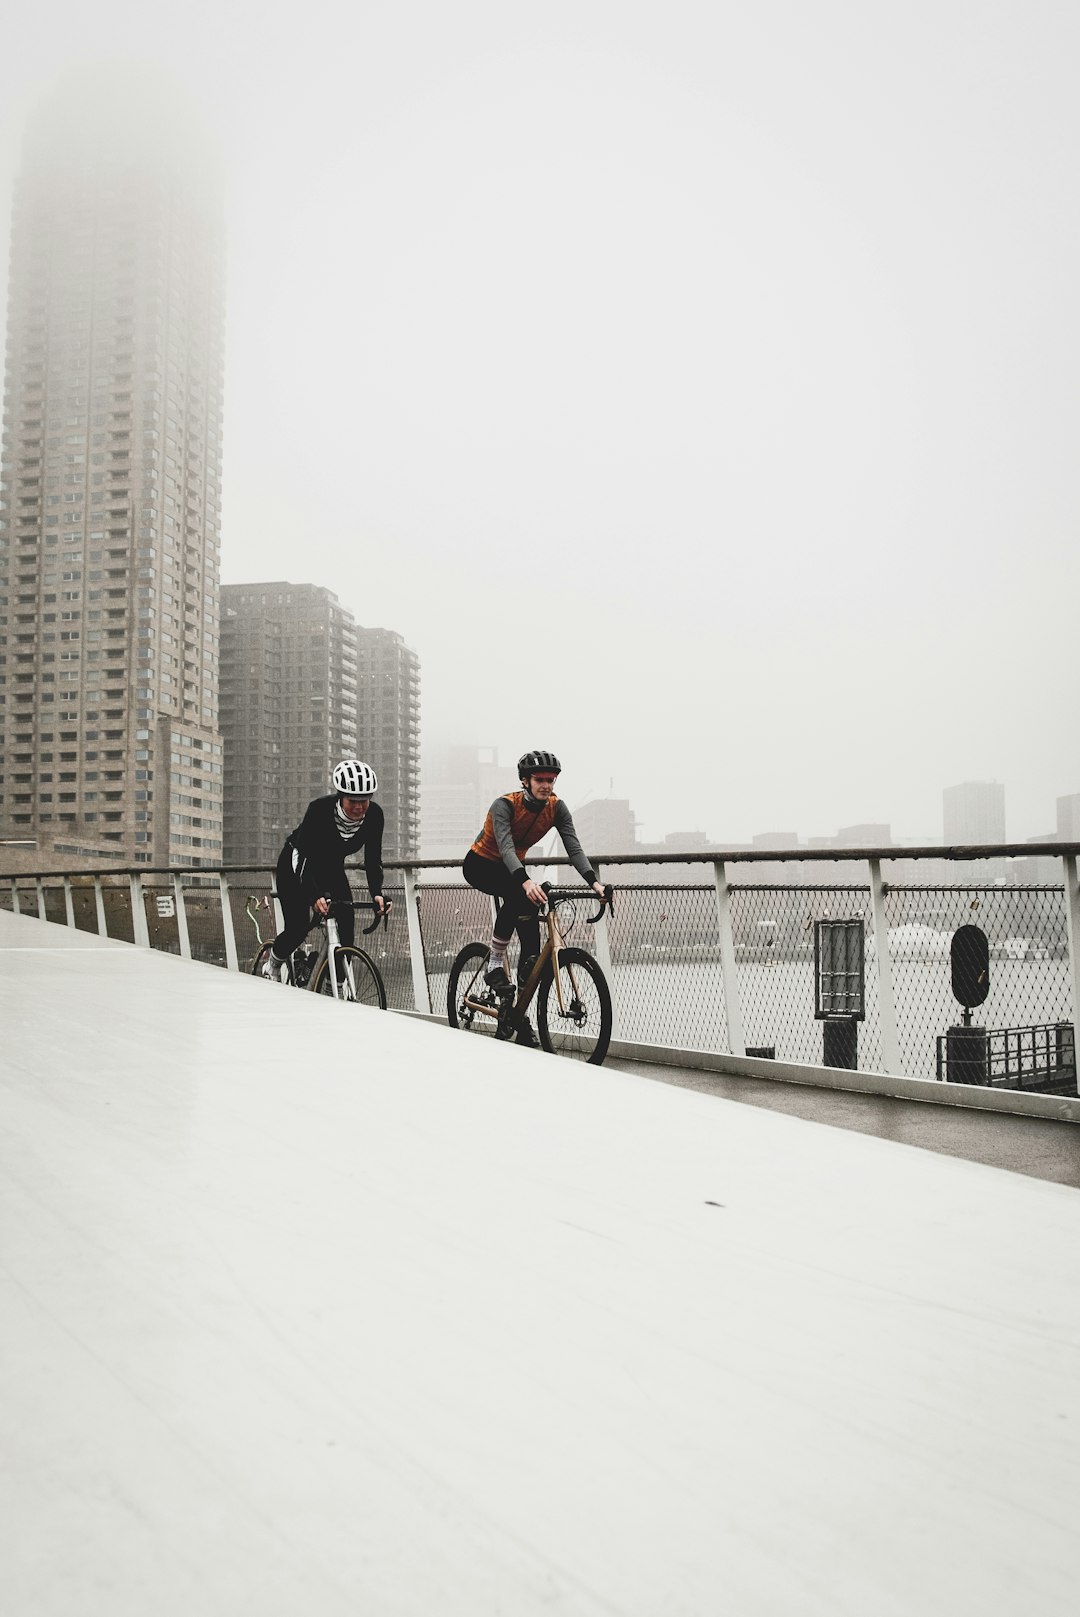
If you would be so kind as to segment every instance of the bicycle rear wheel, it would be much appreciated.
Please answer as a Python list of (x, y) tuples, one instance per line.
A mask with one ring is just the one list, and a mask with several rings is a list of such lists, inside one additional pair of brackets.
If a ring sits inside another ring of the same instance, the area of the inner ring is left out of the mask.
[[(338, 997), (350, 1003), (358, 1003), (385, 1010), (387, 1006), (386, 990), (379, 969), (365, 952), (354, 947), (341, 945), (335, 951), (338, 968)], [(330, 976), (330, 962), (328, 957), (320, 966), (313, 987), (315, 993), (333, 997), (333, 986)]]
[(612, 1003), (606, 979), (595, 959), (584, 950), (570, 947), (559, 950), (559, 985), (562, 995), (562, 1006), (550, 965), (545, 971), (538, 990), (537, 1019), (540, 1040), (545, 1050), (591, 1064), (601, 1064), (607, 1054), (612, 1030)]
[[(250, 973), (257, 976), (263, 976), (265, 965), (271, 950), (272, 944), (268, 942), (261, 946), (255, 957)], [(281, 981), (291, 985), (293, 981), (293, 964), (291, 959), (283, 965)]]
[(488, 1037), (500, 1037), (499, 1022), (500, 999), (486, 983), (484, 974), (489, 956), (488, 948), (480, 943), (465, 947), (457, 956), (451, 968), (447, 992), (447, 1013), (450, 1026)]

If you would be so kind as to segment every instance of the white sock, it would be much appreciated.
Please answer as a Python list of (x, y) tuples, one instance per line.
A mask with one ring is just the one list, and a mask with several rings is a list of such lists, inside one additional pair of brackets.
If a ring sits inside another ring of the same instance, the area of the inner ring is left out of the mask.
[(505, 971), (507, 970), (509, 941), (493, 937), (490, 945), (487, 971), (500, 967)]

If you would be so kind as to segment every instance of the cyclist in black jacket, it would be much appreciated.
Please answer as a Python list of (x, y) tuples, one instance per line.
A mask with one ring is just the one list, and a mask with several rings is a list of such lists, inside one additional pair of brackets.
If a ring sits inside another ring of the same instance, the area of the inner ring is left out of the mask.
[[(334, 793), (311, 801), (299, 826), (288, 835), (276, 867), (277, 891), (284, 917), (284, 928), (273, 941), (263, 973), (272, 980), (281, 981), (284, 963), (303, 941), (310, 925), (312, 909), (324, 916), (331, 907), (326, 897), (351, 903), (352, 893), (344, 867), (346, 858), (363, 847), (367, 884), (377, 912), (382, 915), (388, 907), (383, 897), (382, 840), (385, 819), (382, 808), (371, 799), (378, 785), (374, 770), (363, 761), (344, 760), (333, 770)], [(341, 910), (337, 919), (341, 944), (353, 944), (354, 918), (352, 910)]]

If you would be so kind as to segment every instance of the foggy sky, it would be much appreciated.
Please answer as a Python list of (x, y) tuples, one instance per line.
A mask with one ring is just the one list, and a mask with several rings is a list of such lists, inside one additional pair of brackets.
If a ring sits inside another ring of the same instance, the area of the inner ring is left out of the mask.
[(938, 3), (620, 3), (176, 4), (164, 11), (108, 0), (28, 11), (0, 54), (0, 206), (6, 221), (24, 116), (61, 67), (128, 56), (147, 74), (166, 66), (199, 99), (230, 176), (222, 580), (303, 579), (332, 588), (362, 623), (397, 628), (421, 656), (425, 740), (559, 751), (566, 797), (629, 796), (648, 838), (687, 828), (730, 842), (773, 828), (820, 836), (857, 821), (887, 821), (907, 841), (941, 835), (941, 787), (969, 778), (1004, 781), (1010, 839), (1052, 830), (1056, 795), (1080, 790), (1076, 613), (1080, 224), (1077, 202), (1079, 12), (1064, 4)]

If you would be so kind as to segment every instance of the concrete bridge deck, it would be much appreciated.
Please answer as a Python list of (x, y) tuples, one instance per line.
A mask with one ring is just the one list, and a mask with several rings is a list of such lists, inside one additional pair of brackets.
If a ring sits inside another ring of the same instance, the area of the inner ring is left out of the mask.
[(1080, 1196), (1068, 1187), (619, 1072), (469, 1039), (421, 1021), (336, 1005), (216, 969), (0, 912), (0, 1419), (4, 1610), (10, 1617), (396, 1614), (794, 1617), (1073, 1611), (1080, 1479)]

